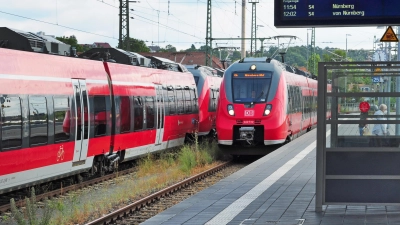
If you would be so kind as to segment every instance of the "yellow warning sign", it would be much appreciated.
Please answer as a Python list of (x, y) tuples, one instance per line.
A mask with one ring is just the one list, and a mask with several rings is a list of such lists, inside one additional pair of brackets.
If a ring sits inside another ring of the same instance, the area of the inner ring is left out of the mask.
[(399, 42), (399, 41), (396, 35), (391, 26), (389, 26), (384, 34), (380, 40), (382, 42)]

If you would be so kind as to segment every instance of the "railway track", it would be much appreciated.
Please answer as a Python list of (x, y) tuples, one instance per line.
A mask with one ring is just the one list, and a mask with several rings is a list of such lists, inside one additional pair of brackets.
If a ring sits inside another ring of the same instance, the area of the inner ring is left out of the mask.
[(138, 224), (144, 221), (191, 196), (212, 185), (227, 176), (235, 172), (248, 165), (248, 163), (236, 164), (230, 161), (221, 164), (204, 172), (186, 179), (180, 182), (150, 195), (102, 217), (87, 223), (87, 225), (94, 225), (125, 224)]
[[(87, 187), (107, 181), (115, 178), (121, 176), (134, 172), (136, 168), (134, 166), (133, 168), (127, 169), (100, 177), (81, 182), (81, 183), (69, 185), (69, 186), (58, 188), (57, 189), (40, 194), (36, 195), (37, 201), (41, 201), (50, 198), (62, 196), (69, 192), (78, 190)], [(4, 199), (8, 197), (8, 203), (12, 197), (17, 197), (21, 200), (16, 201), (16, 205), (20, 207), (25, 207), (25, 201), (24, 196), (28, 196), (29, 190), (27, 190), (20, 195), (12, 194), (3, 196)], [(9, 203), (7, 204), (0, 205), (0, 215), (7, 212), (11, 211), (11, 206)]]

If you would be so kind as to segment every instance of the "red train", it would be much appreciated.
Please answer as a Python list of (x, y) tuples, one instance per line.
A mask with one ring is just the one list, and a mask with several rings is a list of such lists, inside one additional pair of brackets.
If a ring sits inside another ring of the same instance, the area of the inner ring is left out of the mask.
[[(225, 71), (220, 90), (220, 98), (218, 102), (216, 123), (217, 129), (218, 144), (222, 147), (225, 145), (233, 145), (237, 144), (245, 146), (266, 145), (282, 144), (291, 140), (315, 127), (317, 122), (317, 81), (308, 77), (300, 75), (294, 73), (295, 70), (283, 64), (278, 61), (267, 58), (246, 58), (233, 64)], [(240, 151), (238, 154), (252, 154), (250, 150)]]
[(216, 71), (209, 67), (197, 65), (186, 65), (186, 67), (193, 75), (196, 83), (199, 99), (198, 98), (199, 106), (199, 117), (198, 136), (205, 136), (207, 135), (214, 136), (215, 133), (216, 111), (219, 95), (219, 90), (222, 79), (222, 77), (218, 76)]
[[(87, 176), (113, 171), (120, 163), (153, 152), (162, 151), (169, 148), (182, 145), (187, 134), (191, 134), (197, 130), (198, 112), (197, 91), (193, 75), (179, 65), (157, 58), (150, 59), (118, 49), (94, 49), (81, 56), (93, 59), (102, 59), (102, 61), (0, 48), (0, 79), (2, 86), (0, 93), (1, 108), (0, 113), (1, 120), (0, 165), (0, 194), (13, 190), (58, 178), (80, 174)], [(3, 33), (0, 37), (0, 46), (25, 50), (34, 45), (33, 41), (41, 41), (39, 36), (34, 40), (30, 39), (23, 48), (16, 44), (14, 34), (7, 36), (7, 43)], [(146, 63), (153, 68), (145, 67)]]

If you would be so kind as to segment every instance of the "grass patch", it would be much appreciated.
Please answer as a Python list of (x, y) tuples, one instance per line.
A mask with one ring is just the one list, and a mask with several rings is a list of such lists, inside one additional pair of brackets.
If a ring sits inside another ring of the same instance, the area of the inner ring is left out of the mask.
[[(100, 184), (101, 188), (95, 188), (85, 191), (79, 191), (69, 194), (61, 199), (56, 199), (52, 200), (50, 205), (54, 212), (49, 224), (55, 224), (59, 225), (68, 224), (83, 224), (88, 221), (108, 213), (113, 209), (121, 207), (138, 200), (150, 194), (167, 187), (192, 175), (206, 170), (215, 165), (214, 161), (218, 158), (218, 148), (215, 142), (203, 142), (183, 146), (180, 150), (162, 153), (156, 157), (150, 154), (138, 161), (138, 171), (135, 173), (118, 177), (114, 182)], [(3, 222), (9, 218), (2, 218)]]

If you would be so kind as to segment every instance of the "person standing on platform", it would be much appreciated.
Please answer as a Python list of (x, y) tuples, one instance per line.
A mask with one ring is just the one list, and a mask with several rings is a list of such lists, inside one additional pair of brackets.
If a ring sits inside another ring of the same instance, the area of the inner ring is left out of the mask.
[[(361, 122), (359, 125), (359, 130), (360, 136), (363, 136), (364, 132), (364, 129), (367, 129), (367, 124), (363, 124), (366, 122)], [(365, 112), (361, 111), (360, 116), (360, 120), (367, 120), (368, 112), (368, 111)]]
[[(373, 136), (386, 136), (387, 132), (387, 124), (383, 121), (387, 120), (386, 116), (385, 116), (387, 113), (387, 107), (384, 103), (379, 106), (379, 110), (374, 113), (375, 119), (376, 120), (382, 120), (382, 124), (374, 124), (374, 126), (371, 133), (372, 133)], [(373, 138), (375, 141), (374, 147), (381, 147), (381, 138), (375, 137)]]

